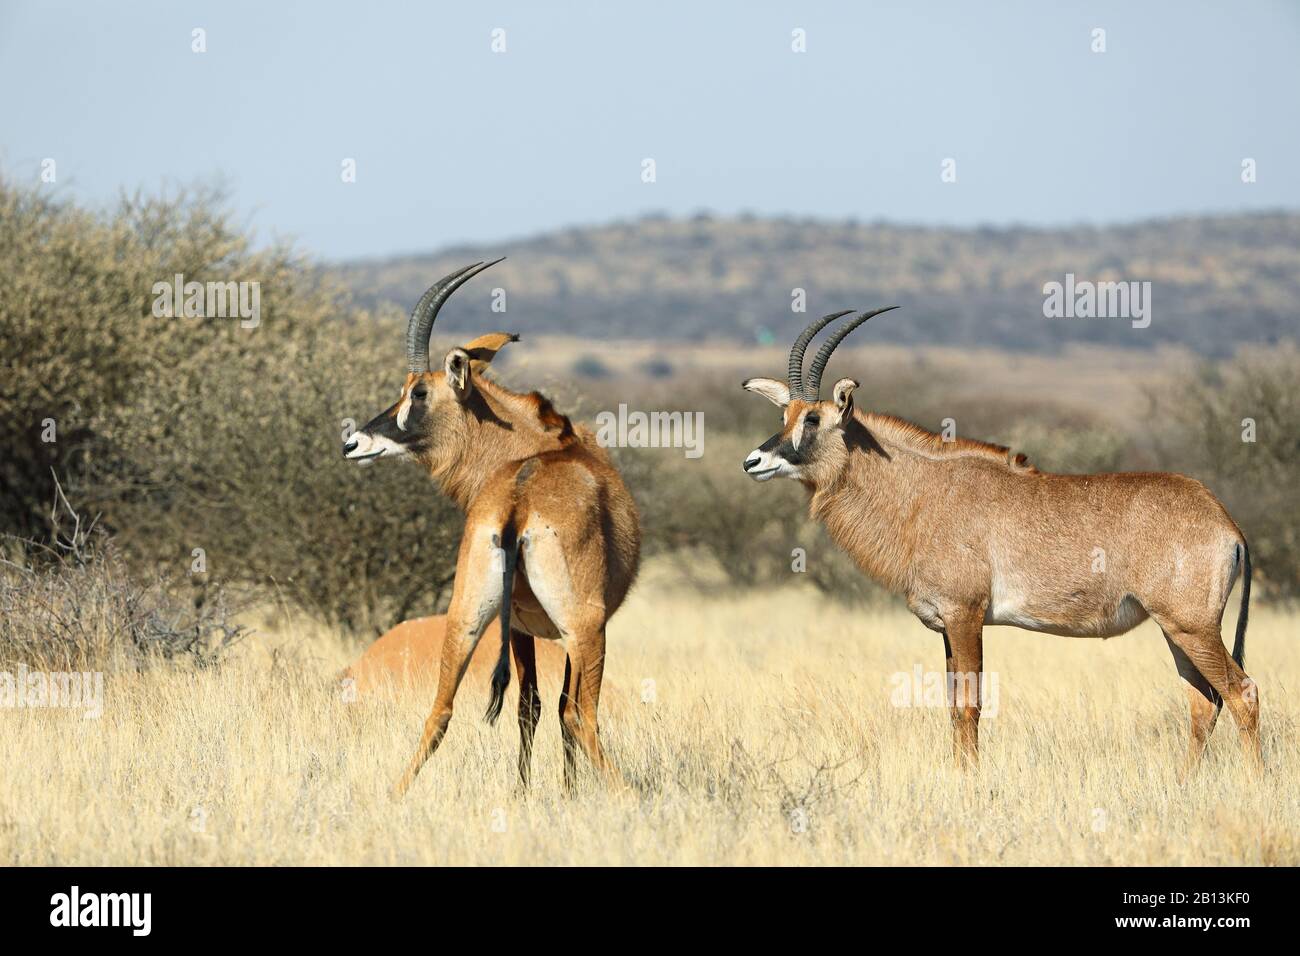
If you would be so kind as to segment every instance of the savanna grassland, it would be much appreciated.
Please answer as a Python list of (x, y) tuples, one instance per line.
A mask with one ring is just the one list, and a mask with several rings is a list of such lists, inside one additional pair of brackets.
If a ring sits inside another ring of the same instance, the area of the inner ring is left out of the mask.
[(1257, 606), (1251, 620), (1248, 665), (1261, 684), (1266, 770), (1253, 775), (1225, 712), (1200, 770), (1179, 783), (1186, 729), (1185, 698), (1163, 641), (1153, 625), (1109, 641), (1071, 640), (993, 627), (986, 637), (986, 667), (998, 677), (998, 707), (982, 721), (983, 762), (975, 773), (953, 767), (946, 709), (898, 706), (896, 673), (941, 668), (939, 640), (899, 609), (851, 610), (800, 586), (744, 595), (700, 594), (653, 567), (611, 625), (603, 727), (606, 744), (631, 783), (629, 793), (609, 793), (585, 765), (577, 794), (563, 794), (555, 675), (542, 675), (545, 712), (537, 736), (531, 792), (516, 792), (517, 729), (506, 717), (493, 729), (481, 721), (485, 687), (465, 685), (448, 737), (403, 803), (391, 803), (387, 792), (411, 751), (429, 703), (428, 692), (349, 702), (332, 678), (357, 648), (321, 626), (279, 619), (252, 636), (219, 668), (114, 673), (107, 681), (102, 718), (46, 709), (1, 713), (0, 862), (7, 864), (1293, 864), (1300, 862), (1299, 659), (1295, 615)]
[[(1294, 864), (1300, 862), (1300, 658), (1294, 602), (1300, 595), (1300, 516), (1293, 499), (1300, 468), (1300, 352), (1285, 336), (1191, 350), (1198, 324), (1173, 308), (1156, 320), (1187, 324), (1186, 334), (1132, 348), (1033, 344), (1045, 336), (1040, 302), (1000, 315), (1001, 329), (1027, 333), (1014, 349), (956, 347), (946, 334), (882, 347), (867, 328), (835, 355), (825, 377), (855, 376), (859, 406), (1014, 447), (1051, 472), (1171, 470), (1201, 478), (1223, 501), (1248, 538), (1256, 572), (1246, 670), (1260, 685), (1266, 770), (1254, 776), (1224, 715), (1201, 770), (1181, 783), (1188, 708), (1169, 653), (1154, 625), (1103, 643), (989, 629), (985, 669), (998, 676), (997, 705), (985, 708), (980, 769), (956, 770), (945, 706), (899, 707), (897, 675), (942, 668), (941, 642), (868, 581), (806, 516), (806, 494), (791, 481), (754, 485), (739, 465), (779, 424), (777, 412), (738, 384), (786, 367), (781, 338), (808, 317), (789, 313), (788, 291), (762, 299), (743, 326), (752, 339), (657, 340), (642, 316), (638, 340), (601, 335), (540, 336), (525, 292), (505, 317), (491, 311), (487, 289), (462, 291), (435, 332), (434, 356), (467, 340), (458, 329), (522, 331), (493, 364), (493, 374), (519, 390), (539, 388), (582, 421), (619, 406), (703, 415), (701, 455), (670, 447), (612, 449), (641, 512), (646, 571), (610, 627), (602, 731), (630, 789), (611, 794), (586, 770), (576, 795), (562, 792), (556, 674), (542, 676), (545, 711), (528, 795), (517, 794), (515, 722), (483, 725), (484, 688), (465, 687), (447, 738), (401, 804), (387, 794), (414, 747), (432, 692), (352, 700), (335, 677), (374, 638), (400, 621), (446, 610), (463, 518), (414, 466), (359, 467), (340, 456), (342, 436), (391, 403), (403, 376), (403, 311), (342, 287), (338, 275), (286, 247), (259, 248), (210, 194), (125, 198), (117, 210), (89, 211), (0, 179), (0, 680), (20, 670), (103, 673), (103, 714), (91, 720), (75, 709), (0, 706), (0, 864), (728, 863), (733, 864)], [(156, 315), (151, 287), (179, 272), (197, 282), (260, 282), (263, 310), (255, 329), (228, 319)], [(1271, 322), (1286, 291), (1273, 284), (1256, 312)], [(669, 302), (677, 326), (690, 318), (698, 298)], [(1278, 226), (1289, 256), (1295, 249), (1291, 219)], [(884, 323), (928, 311), (921, 298)]]

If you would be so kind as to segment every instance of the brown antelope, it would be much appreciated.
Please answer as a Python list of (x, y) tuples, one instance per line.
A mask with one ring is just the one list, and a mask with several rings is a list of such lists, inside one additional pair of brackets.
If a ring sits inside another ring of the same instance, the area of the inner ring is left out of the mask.
[[(360, 698), (398, 700), (408, 694), (436, 692), (441, 656), (447, 632), (447, 619), (444, 614), (402, 621), (378, 638), (354, 661), (337, 675), (339, 691), (348, 691)], [(476, 697), (490, 698), (492, 676), (497, 662), (500, 634), (498, 621), (490, 620), (471, 658), (458, 694), (463, 699), (467, 690)], [(567, 657), (559, 641), (535, 642), (535, 658), (539, 689), (561, 686)], [(601, 682), (601, 712), (603, 716), (626, 714), (629, 695), (606, 674)]]
[[(343, 687), (350, 687), (360, 695), (377, 696), (393, 692), (436, 690), (442, 650), (447, 632), (447, 620), (444, 614), (402, 621), (378, 638), (351, 664), (337, 676)], [(499, 622), (492, 620), (488, 624), (478, 646), (470, 659), (461, 689), (462, 695), (467, 687), (489, 689), (500, 646)], [(563, 673), (566, 656), (558, 642), (545, 641), (535, 645), (536, 669), (540, 683), (548, 679), (558, 683)], [(602, 685), (605, 713), (609, 711), (611, 683), (607, 676)]]
[[(803, 354), (816, 333), (848, 312), (836, 313), (809, 324), (790, 351), (787, 382), (755, 377), (742, 384), (783, 409), (783, 429), (747, 456), (742, 468), (758, 482), (784, 476), (800, 481), (810, 493), (810, 513), (867, 574), (901, 596), (925, 626), (943, 635), (955, 752), (960, 760), (977, 758), (984, 625), (1001, 624), (1066, 636), (1105, 638), (1125, 633), (1150, 615), (1162, 629), (1192, 706), (1189, 767), (1198, 761), (1225, 699), (1251, 756), (1260, 759), (1257, 687), (1243, 671), (1251, 572), (1247, 541), (1219, 501), (1199, 482), (1181, 475), (1150, 473), (1070, 475), (1041, 472), (1003, 446), (965, 439), (949, 440), (896, 417), (856, 410), (852, 395), (858, 383), (848, 377), (835, 381), (830, 401), (819, 398), (822, 373), (834, 349), (853, 328), (889, 309), (878, 309), (838, 325), (814, 358), (805, 384)], [(1225, 605), (1239, 572), (1244, 579), (1233, 653), (1227, 654), (1219, 632)]]
[(492, 332), (446, 354), (441, 370), (429, 369), (429, 336), (440, 307), (456, 289), (494, 263), (477, 263), (443, 278), (423, 295), (411, 313), (407, 331), (408, 373), (397, 402), (348, 438), (342, 452), (352, 460), (407, 457), (417, 461), (466, 513), (434, 704), (413, 759), (394, 792), (401, 797), (446, 734), (457, 689), (489, 620), (499, 612), (501, 642), (486, 719), (496, 721), (509, 682), (511, 650), (519, 673), (520, 782), (527, 786), (533, 736), (542, 709), (537, 687), (534, 637), (559, 641), (567, 654), (559, 708), (568, 789), (576, 782), (576, 749), (581, 749), (606, 778), (619, 784), (622, 778), (604, 753), (598, 734), (597, 716), (605, 654), (605, 623), (621, 604), (636, 574), (641, 536), (635, 505), (619, 474), (590, 431), (561, 414), (540, 393), (517, 394), (483, 375), (498, 350), (519, 336)]

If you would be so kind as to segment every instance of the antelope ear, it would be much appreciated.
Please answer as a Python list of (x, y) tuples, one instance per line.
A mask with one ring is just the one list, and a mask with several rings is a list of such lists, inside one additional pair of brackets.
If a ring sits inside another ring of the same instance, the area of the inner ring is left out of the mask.
[(785, 383), (772, 378), (750, 378), (741, 384), (745, 390), (761, 395), (779, 407), (784, 409), (789, 403), (791, 398), (789, 386)]
[(858, 382), (850, 378), (843, 378), (836, 382), (833, 389), (833, 399), (841, 414), (841, 421), (848, 419), (853, 414), (853, 390), (859, 386)]
[(469, 396), (472, 391), (472, 361), (470, 353), (464, 348), (453, 348), (447, 354), (444, 361), (444, 367), (447, 381), (458, 401), (463, 403)]
[(514, 333), (492, 332), (478, 337), (463, 347), (463, 351), (467, 353), (470, 359), (472, 371), (481, 372), (492, 361), (496, 354), (505, 344), (519, 340), (519, 335)]

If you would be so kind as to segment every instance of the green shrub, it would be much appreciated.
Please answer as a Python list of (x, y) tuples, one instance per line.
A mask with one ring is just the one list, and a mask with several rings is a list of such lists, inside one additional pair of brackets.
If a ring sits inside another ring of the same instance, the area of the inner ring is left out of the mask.
[[(403, 372), (400, 319), (394, 314), (378, 317), (350, 309), (345, 296), (300, 258), (282, 247), (255, 252), (247, 235), (233, 227), (217, 196), (202, 192), (161, 199), (126, 198), (114, 212), (94, 215), (0, 182), (0, 333), (6, 346), (0, 384), (0, 479), (0, 530), (26, 538), (47, 538), (52, 469), (65, 476), (73, 498), (102, 513), (102, 526), (113, 534), (124, 558), (141, 570), (191, 571), (197, 547), (207, 568), (193, 579), (264, 588), (327, 620), (371, 632), (439, 606), (449, 591), (460, 518), (416, 468), (361, 468), (340, 458), (344, 418), (361, 423), (389, 403)], [(261, 322), (245, 329), (237, 319), (158, 318), (153, 315), (153, 285), (178, 273), (201, 282), (257, 281), (261, 291)], [(56, 442), (42, 441), (45, 420), (54, 419)]]

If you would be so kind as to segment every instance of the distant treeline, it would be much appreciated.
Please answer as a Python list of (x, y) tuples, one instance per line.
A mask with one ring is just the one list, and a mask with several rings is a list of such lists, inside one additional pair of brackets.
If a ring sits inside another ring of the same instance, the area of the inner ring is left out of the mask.
[[(434, 279), (464, 263), (502, 254), (511, 258), (493, 271), (493, 286), (503, 288), (516, 325), (531, 332), (587, 334), (608, 337), (784, 339), (799, 322), (791, 312), (793, 289), (805, 290), (807, 313), (899, 303), (906, 311), (873, 329), (874, 342), (963, 345), (1041, 352), (1080, 342), (1135, 348), (1180, 344), (1208, 356), (1226, 356), (1243, 344), (1269, 344), (1296, 336), (1300, 295), (1300, 214), (1279, 212), (1157, 220), (1122, 226), (1018, 227), (961, 229), (752, 217), (671, 219), (661, 216), (565, 230), (519, 241), (338, 265), (337, 271), (365, 306), (391, 302), (407, 308)], [(1141, 328), (1125, 317), (1044, 317), (1044, 286), (1071, 276), (1080, 283), (1150, 283), (1150, 325)], [(449, 330), (469, 320), (465, 302), (445, 320)]]

